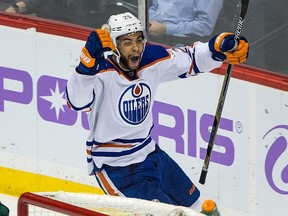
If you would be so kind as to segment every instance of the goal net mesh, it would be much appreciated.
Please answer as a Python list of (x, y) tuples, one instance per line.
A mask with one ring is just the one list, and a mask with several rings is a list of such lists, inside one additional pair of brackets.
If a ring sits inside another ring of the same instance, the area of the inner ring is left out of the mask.
[[(18, 202), (18, 216), (35, 215), (72, 215), (71, 211), (73, 210), (73, 215), (91, 215), (130, 216), (202, 216), (203, 214), (197, 212), (191, 208), (171, 205), (154, 201), (150, 201), (134, 198), (119, 197), (115, 196), (91, 194), (64, 192), (43, 192), (34, 194), (30, 193), (25, 193), (20, 196)], [(87, 210), (86, 214), (79, 210), (80, 209)], [(68, 208), (72, 209), (67, 214)], [(76, 209), (71, 207), (76, 206)]]

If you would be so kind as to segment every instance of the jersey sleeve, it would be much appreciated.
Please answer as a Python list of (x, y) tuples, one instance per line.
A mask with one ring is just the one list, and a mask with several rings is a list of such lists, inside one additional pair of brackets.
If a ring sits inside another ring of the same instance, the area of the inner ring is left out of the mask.
[(212, 54), (209, 49), (208, 42), (205, 43), (201, 42), (195, 42), (191, 48), (189, 48), (190, 52), (192, 56), (194, 66), (194, 70), (195, 74), (203, 72), (209, 72), (212, 70), (221, 66), (223, 62), (221, 61), (217, 61), (212, 58)]
[(142, 68), (149, 67), (149, 72), (155, 73), (159, 78), (160, 82), (164, 82), (174, 80), (180, 78), (185, 78), (196, 75), (203, 72), (209, 72), (214, 69), (220, 67), (222, 63), (221, 61), (216, 61), (212, 59), (212, 55), (210, 51), (207, 43), (199, 42), (195, 42), (192, 46), (188, 46), (177, 48), (173, 47), (168, 49), (156, 47), (156, 48), (151, 47), (147, 52), (151, 55), (145, 55), (150, 56), (149, 59), (143, 59), (145, 63)]
[(67, 83), (66, 90), (66, 97), (68, 105), (74, 110), (77, 111), (90, 111), (93, 103), (94, 103), (95, 97), (96, 92), (100, 92), (96, 89), (101, 87), (101, 84), (98, 77), (96, 76), (88, 76), (80, 74), (75, 71), (70, 78)]

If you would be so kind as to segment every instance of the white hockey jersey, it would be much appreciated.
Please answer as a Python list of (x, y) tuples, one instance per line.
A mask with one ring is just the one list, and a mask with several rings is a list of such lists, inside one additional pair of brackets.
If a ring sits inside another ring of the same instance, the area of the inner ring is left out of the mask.
[(111, 166), (126, 166), (134, 163), (138, 163), (145, 160), (146, 156), (155, 149), (155, 143), (150, 135), (151, 130), (153, 126), (152, 115), (152, 107), (157, 88), (160, 83), (181, 78), (185, 78), (196, 74), (200, 72), (206, 72), (221, 66), (222, 62), (214, 61), (211, 57), (211, 53), (208, 47), (208, 43), (196, 42), (190, 47), (176, 48), (166, 49), (160, 46), (154, 45), (147, 45), (143, 54), (139, 68), (136, 72), (137, 79), (131, 81), (116, 63), (110, 57), (106, 59), (106, 69), (100, 71), (95, 76), (81, 75), (75, 71), (72, 75), (67, 84), (66, 95), (68, 102), (74, 110), (81, 111), (89, 111), (88, 117), (89, 121), (90, 133), (86, 142), (87, 148), (87, 159), (89, 170), (89, 174), (92, 174), (94, 168), (99, 169), (105, 164)]

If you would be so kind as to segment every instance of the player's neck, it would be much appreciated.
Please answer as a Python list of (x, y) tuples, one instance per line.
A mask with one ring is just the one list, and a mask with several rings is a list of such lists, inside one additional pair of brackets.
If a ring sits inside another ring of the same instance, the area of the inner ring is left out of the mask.
[(133, 80), (137, 79), (136, 72), (135, 70), (130, 70), (121, 65), (121, 63), (118, 63), (116, 58), (117, 57), (113, 56), (113, 60), (114, 62), (121, 70), (129, 79)]

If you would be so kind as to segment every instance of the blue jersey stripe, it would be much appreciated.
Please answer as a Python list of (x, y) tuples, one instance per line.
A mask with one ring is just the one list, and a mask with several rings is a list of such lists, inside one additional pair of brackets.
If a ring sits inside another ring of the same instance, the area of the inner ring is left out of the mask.
[(78, 111), (89, 108), (91, 107), (93, 103), (95, 98), (95, 94), (93, 90), (93, 98), (91, 102), (86, 105), (82, 107), (77, 107), (73, 105), (69, 98), (69, 96), (68, 91), (66, 86), (66, 98), (69, 103), (69, 104), (72, 108), (73, 110)]

